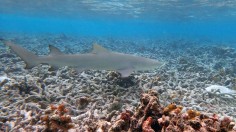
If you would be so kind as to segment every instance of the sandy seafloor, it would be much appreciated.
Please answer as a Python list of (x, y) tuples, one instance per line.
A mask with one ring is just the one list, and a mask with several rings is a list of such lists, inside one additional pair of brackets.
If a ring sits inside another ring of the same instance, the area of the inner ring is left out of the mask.
[(132, 111), (138, 105), (141, 93), (150, 89), (158, 90), (160, 101), (163, 106), (174, 102), (180, 105), (184, 106), (184, 110), (192, 109), (208, 113), (216, 113), (223, 116), (230, 116), (236, 119), (236, 94), (232, 94), (224, 93), (220, 90), (212, 92), (206, 90), (207, 86), (215, 85), (224, 86), (231, 89), (236, 89), (236, 52), (234, 48), (223, 44), (210, 41), (192, 41), (184, 39), (167, 40), (163, 39), (151, 40), (152, 39), (140, 40), (129, 40), (109, 38), (74, 37), (62, 35), (51, 35), (1, 35), (2, 38), (9, 39), (25, 48), (39, 55), (47, 55), (49, 43), (59, 48), (65, 53), (72, 54), (89, 52), (95, 41), (111, 51), (126, 53), (156, 59), (165, 63), (165, 65), (154, 71), (137, 72), (132, 74), (129, 78), (123, 79), (119, 78), (118, 74), (110, 71), (85, 71), (79, 74), (74, 70), (67, 67), (64, 67), (56, 71), (51, 71), (47, 65), (41, 65), (28, 70), (24, 69), (25, 63), (17, 56), (4, 46), (0, 44), (0, 131), (38, 131), (43, 130), (44, 126), (40, 118), (44, 110), (51, 104), (57, 105), (63, 102), (69, 110), (68, 114), (72, 116), (72, 122), (76, 124), (73, 130), (81, 132), (91, 127), (94, 127), (99, 120), (105, 119), (111, 123), (117, 120), (119, 114), (127, 109)]

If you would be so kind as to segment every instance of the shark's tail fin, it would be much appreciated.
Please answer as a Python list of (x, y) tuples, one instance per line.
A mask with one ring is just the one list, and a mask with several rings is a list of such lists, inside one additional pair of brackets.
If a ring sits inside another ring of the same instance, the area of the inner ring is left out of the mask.
[(31, 68), (39, 64), (39, 57), (36, 55), (17, 45), (16, 46), (13, 42), (7, 41), (3, 41), (3, 43), (7, 46), (9, 46), (11, 50), (12, 50), (26, 63), (26, 67), (24, 68)]

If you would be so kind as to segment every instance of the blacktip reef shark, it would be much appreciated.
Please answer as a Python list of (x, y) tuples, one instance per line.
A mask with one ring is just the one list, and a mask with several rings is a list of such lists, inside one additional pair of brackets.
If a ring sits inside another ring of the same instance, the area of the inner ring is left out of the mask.
[(26, 64), (26, 68), (32, 68), (40, 64), (46, 64), (50, 65), (53, 69), (55, 69), (66, 66), (73, 68), (80, 72), (86, 70), (110, 70), (119, 72), (121, 75), (121, 77), (128, 77), (133, 71), (152, 70), (157, 68), (161, 66), (163, 64), (159, 62), (159, 61), (142, 57), (126, 54), (114, 52), (109, 51), (103, 47), (97, 44), (95, 44), (94, 43), (92, 52), (83, 54), (65, 54), (62, 52), (57, 48), (49, 44), (49, 48), (50, 52), (48, 56), (38, 56), (32, 53), (18, 45), (14, 44), (13, 42), (7, 41), (3, 41), (3, 43), (16, 53)]

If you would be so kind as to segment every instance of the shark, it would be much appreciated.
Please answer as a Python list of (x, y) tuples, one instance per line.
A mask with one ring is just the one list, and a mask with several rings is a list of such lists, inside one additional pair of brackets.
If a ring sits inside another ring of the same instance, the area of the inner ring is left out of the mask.
[(121, 77), (128, 77), (132, 73), (135, 71), (142, 71), (153, 70), (163, 65), (161, 62), (154, 59), (151, 59), (143, 57), (133, 55), (110, 51), (107, 49), (98, 44), (97, 43), (93, 44), (93, 48), (91, 52), (82, 54), (66, 54), (61, 51), (57, 48), (51, 45), (49, 45), (49, 54), (46, 56), (38, 56), (22, 47), (10, 41), (3, 41), (3, 43), (7, 46), (14, 52), (24, 61), (26, 65), (25, 68), (28, 69), (32, 68), (40, 64), (45, 64), (50, 65), (53, 69), (57, 69), (61, 67), (67, 66), (75, 69), (79, 72), (81, 72), (85, 70), (106, 70), (115, 71), (121, 74)]

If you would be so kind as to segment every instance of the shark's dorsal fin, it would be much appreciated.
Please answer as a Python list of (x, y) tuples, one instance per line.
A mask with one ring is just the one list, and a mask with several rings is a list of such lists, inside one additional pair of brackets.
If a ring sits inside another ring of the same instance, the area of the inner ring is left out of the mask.
[(52, 55), (50, 56), (55, 55), (61, 55), (65, 53), (62, 52), (57, 48), (51, 45), (49, 45), (49, 49), (50, 51), (49, 55)]
[(94, 42), (93, 47), (92, 53), (96, 54), (99, 53), (109, 53), (109, 51), (105, 48), (96, 43), (95, 44)]

